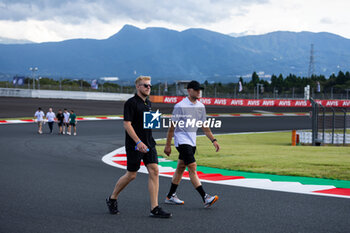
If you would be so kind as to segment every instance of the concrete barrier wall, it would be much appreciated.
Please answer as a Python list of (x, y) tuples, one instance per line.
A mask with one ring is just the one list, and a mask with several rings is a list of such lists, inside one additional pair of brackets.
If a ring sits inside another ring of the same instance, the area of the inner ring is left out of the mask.
[(31, 97), (31, 90), (22, 89), (6, 88), (0, 88), (0, 96), (17, 97)]
[(106, 93), (92, 92), (70, 91), (43, 90), (19, 89), (11, 88), (0, 88), (0, 97), (12, 97), (35, 98), (41, 98), (64, 99), (70, 99), (93, 100), (99, 100), (120, 101), (124, 101), (132, 97), (134, 94), (114, 93)]

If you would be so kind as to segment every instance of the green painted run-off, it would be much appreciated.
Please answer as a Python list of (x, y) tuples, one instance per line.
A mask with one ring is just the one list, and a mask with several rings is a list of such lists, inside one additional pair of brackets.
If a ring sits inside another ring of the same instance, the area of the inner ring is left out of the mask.
[[(325, 179), (319, 178), (306, 177), (290, 176), (286, 176), (267, 174), (249, 172), (237, 171), (228, 170), (201, 166), (197, 166), (197, 171), (200, 171), (204, 173), (218, 173), (225, 176), (242, 176), (246, 178), (257, 179), (268, 179), (272, 181), (287, 182), (298, 182), (305, 185), (330, 185), (334, 186), (338, 188), (350, 188), (350, 181), (340, 180)], [(159, 162), (159, 165), (166, 167), (171, 167), (175, 169), (177, 166), (177, 162), (173, 161), (167, 162)]]

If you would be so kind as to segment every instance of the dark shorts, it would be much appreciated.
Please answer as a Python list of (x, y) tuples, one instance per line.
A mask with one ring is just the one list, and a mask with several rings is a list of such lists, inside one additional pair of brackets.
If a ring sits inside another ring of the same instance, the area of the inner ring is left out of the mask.
[(196, 161), (194, 157), (194, 156), (196, 149), (197, 148), (187, 144), (182, 144), (175, 148), (178, 150), (179, 154), (179, 159), (184, 161), (185, 165), (191, 164), (192, 163)]
[(138, 151), (128, 148), (126, 149), (127, 159), (127, 170), (131, 172), (135, 172), (139, 170), (140, 166), (141, 160), (143, 160), (143, 163), (146, 165), (153, 163), (159, 164), (158, 163), (158, 159), (157, 152), (155, 147), (151, 148), (150, 147), (150, 151), (146, 153), (142, 153)]
[(58, 122), (58, 126), (60, 127), (63, 126), (63, 122)]
[(74, 123), (68, 123), (72, 126), (75, 127), (77, 125)]

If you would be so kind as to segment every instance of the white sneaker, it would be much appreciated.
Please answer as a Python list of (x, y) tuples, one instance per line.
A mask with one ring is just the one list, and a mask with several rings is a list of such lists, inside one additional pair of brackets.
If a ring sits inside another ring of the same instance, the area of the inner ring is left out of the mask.
[(204, 206), (206, 208), (210, 207), (211, 206), (218, 200), (218, 196), (217, 195), (213, 196), (211, 196), (207, 194), (206, 194), (204, 198), (205, 199)]
[(65, 134), (64, 130), (63, 133), (62, 131), (63, 135)]
[(78, 135), (76, 134), (78, 133), (74, 133), (74, 136)]
[(166, 197), (165, 202), (167, 204), (179, 205), (183, 205), (184, 203), (184, 201), (180, 200), (177, 196), (175, 192), (170, 198)]
[(67, 132), (67, 135), (71, 135), (71, 133), (69, 132)]

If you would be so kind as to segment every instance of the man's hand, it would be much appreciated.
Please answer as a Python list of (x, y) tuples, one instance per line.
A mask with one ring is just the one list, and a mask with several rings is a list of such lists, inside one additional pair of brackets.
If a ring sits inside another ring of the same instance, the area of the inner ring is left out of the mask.
[(213, 144), (216, 150), (217, 153), (220, 149), (220, 147), (218, 143), (216, 142), (218, 141), (214, 141)]
[(140, 142), (139, 144), (138, 142), (137, 149), (137, 150), (141, 152), (142, 153), (147, 153), (148, 151), (147, 152), (148, 147), (142, 142)]
[(168, 156), (170, 156), (171, 152), (171, 146), (170, 145), (166, 145), (164, 149), (164, 153)]

